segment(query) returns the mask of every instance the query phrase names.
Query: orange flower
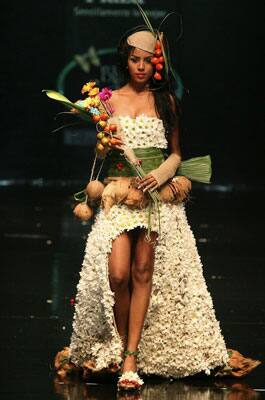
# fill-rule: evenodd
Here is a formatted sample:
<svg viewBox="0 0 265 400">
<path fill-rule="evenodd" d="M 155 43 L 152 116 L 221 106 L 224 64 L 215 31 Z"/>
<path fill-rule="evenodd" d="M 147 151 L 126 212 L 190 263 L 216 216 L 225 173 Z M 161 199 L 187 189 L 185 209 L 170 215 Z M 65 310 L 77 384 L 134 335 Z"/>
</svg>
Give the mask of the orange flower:
<svg viewBox="0 0 265 400">
<path fill-rule="evenodd" d="M 96 84 L 96 82 L 92 81 L 91 81 L 87 83 L 82 87 L 81 93 L 83 94 L 90 91 Z"/>
<path fill-rule="evenodd" d="M 90 95 L 88 96 L 96 96 L 99 92 L 99 88 L 97 87 L 95 87 L 91 89 L 88 94 Z"/>
</svg>

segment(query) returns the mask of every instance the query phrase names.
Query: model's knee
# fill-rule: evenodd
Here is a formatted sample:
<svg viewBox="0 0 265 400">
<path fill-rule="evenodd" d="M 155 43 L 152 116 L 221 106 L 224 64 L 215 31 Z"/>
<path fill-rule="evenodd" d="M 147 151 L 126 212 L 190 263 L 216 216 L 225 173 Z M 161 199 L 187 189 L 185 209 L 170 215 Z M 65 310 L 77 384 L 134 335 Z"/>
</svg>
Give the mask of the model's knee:
<svg viewBox="0 0 265 400">
<path fill-rule="evenodd" d="M 129 280 L 128 274 L 127 274 L 120 272 L 114 272 L 110 274 L 110 281 L 111 287 L 113 291 L 121 291 L 127 289 Z"/>
<path fill-rule="evenodd" d="M 152 279 L 153 270 L 153 266 L 147 261 L 146 262 L 142 261 L 143 262 L 138 262 L 138 263 L 134 265 L 133 272 L 133 278 L 135 282 L 141 284 L 145 284 L 150 283 L 150 282 Z"/>
</svg>

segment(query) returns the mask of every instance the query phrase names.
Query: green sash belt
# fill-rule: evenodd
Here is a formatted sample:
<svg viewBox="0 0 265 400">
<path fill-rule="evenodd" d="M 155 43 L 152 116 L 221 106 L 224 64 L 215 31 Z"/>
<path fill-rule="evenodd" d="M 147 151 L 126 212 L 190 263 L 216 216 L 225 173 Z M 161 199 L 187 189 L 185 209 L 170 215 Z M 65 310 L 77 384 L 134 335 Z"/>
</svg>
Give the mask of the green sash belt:
<svg viewBox="0 0 265 400">
<path fill-rule="evenodd" d="M 205 183 L 210 183 L 211 173 L 211 159 L 210 155 L 200 157 L 196 157 L 182 161 L 175 175 L 183 175 L 194 181 Z M 133 149 L 136 156 L 141 162 L 141 166 L 145 173 L 149 173 L 150 171 L 159 167 L 166 157 L 166 153 L 163 153 L 162 149 L 153 147 L 147 148 L 137 148 Z M 113 150 L 107 157 L 106 161 L 107 163 L 107 171 L 106 176 L 136 176 L 136 173 L 129 163 L 119 151 Z"/>
<path fill-rule="evenodd" d="M 134 169 L 130 164 L 120 152 L 113 150 L 110 154 L 107 161 L 108 163 L 107 176 L 135 176 L 137 175 Z M 137 148 L 133 149 L 136 156 L 142 162 L 141 166 L 146 173 L 148 173 L 152 170 L 158 167 L 163 162 L 165 158 L 160 148 L 150 147 L 148 148 Z"/>
</svg>

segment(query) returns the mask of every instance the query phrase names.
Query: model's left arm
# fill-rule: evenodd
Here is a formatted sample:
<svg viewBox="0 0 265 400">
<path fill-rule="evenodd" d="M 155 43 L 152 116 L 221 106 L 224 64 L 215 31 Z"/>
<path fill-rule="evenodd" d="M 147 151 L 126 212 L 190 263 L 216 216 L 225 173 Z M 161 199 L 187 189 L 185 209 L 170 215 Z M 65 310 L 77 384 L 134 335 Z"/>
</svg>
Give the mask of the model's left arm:
<svg viewBox="0 0 265 400">
<path fill-rule="evenodd" d="M 170 139 L 170 143 L 169 145 L 171 153 L 167 159 L 157 168 L 151 171 L 150 174 L 152 174 L 155 178 L 159 186 L 163 185 L 163 184 L 175 175 L 177 169 L 180 164 L 181 160 L 181 156 L 179 142 L 179 128 L 177 127 L 173 129 Z"/>
<path fill-rule="evenodd" d="M 161 186 L 167 181 L 174 176 L 181 162 L 181 155 L 179 139 L 179 124 L 177 120 L 176 126 L 172 130 L 171 135 L 169 135 L 169 144 L 170 154 L 168 158 L 157 168 L 149 172 L 146 176 L 142 181 L 138 188 L 144 187 L 144 191 L 149 190 L 154 190 Z M 172 107 L 176 114 L 175 104 L 172 98 Z"/>
</svg>

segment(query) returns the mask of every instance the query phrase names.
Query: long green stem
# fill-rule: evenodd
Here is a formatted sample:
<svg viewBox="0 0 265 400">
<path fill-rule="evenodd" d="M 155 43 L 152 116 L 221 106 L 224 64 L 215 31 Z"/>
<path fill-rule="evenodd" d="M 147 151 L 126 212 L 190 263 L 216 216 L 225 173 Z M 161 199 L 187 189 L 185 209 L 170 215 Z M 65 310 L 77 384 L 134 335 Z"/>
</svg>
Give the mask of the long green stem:
<svg viewBox="0 0 265 400">
<path fill-rule="evenodd" d="M 151 202 L 148 206 L 148 230 L 147 239 L 150 240 L 151 240 L 151 218 L 152 208 L 152 204 Z"/>
<path fill-rule="evenodd" d="M 85 189 L 83 190 L 78 192 L 73 195 L 74 199 L 77 201 L 82 202 L 86 200 L 86 191 Z"/>
<path fill-rule="evenodd" d="M 159 205 L 160 205 L 161 200 L 159 194 L 157 190 L 151 191 L 152 190 L 148 190 L 148 193 L 152 200 L 154 204 L 156 209 L 157 209 L 159 226 L 159 233 L 161 232 L 160 213 Z M 129 162 L 134 169 L 137 174 L 140 178 L 143 178 L 146 174 L 142 168 L 139 164 Z M 149 207 L 148 214 L 148 238 L 150 238 L 151 226 L 151 208 L 153 207 Z"/>
<path fill-rule="evenodd" d="M 158 192 L 159 191 L 155 190 L 154 191 L 148 190 L 148 193 L 150 197 L 151 197 L 154 202 L 159 201 L 160 201 L 160 197 Z M 143 178 L 146 174 L 143 169 L 142 169 L 140 165 L 135 164 L 131 164 L 134 166 L 135 170 L 137 173 L 139 177 Z"/>
<path fill-rule="evenodd" d="M 99 170 L 95 179 L 98 180 L 99 176 L 103 166 L 105 159 L 105 157 L 104 157 L 100 166 Z"/>
<path fill-rule="evenodd" d="M 91 172 L 89 183 L 90 182 L 92 181 L 95 169 L 97 157 L 97 154 L 96 154 L 94 159 L 93 164 L 91 171 Z"/>
</svg>

